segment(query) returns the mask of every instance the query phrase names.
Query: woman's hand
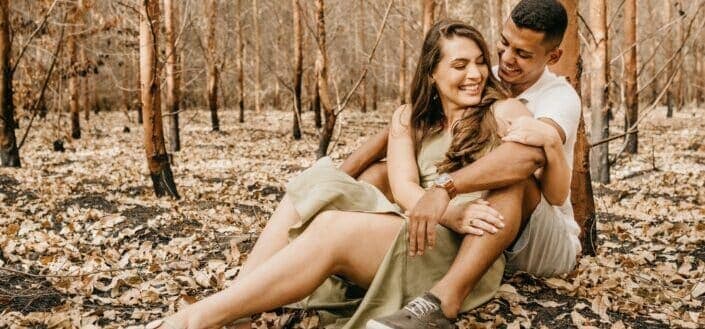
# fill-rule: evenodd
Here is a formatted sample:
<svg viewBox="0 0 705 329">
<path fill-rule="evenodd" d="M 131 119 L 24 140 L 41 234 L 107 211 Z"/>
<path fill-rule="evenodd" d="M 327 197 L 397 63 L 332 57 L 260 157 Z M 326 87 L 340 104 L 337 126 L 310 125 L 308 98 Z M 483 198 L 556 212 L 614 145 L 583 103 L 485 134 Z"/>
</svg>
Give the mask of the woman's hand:
<svg viewBox="0 0 705 329">
<path fill-rule="evenodd" d="M 435 244 L 435 240 L 436 226 L 440 221 L 447 208 L 450 198 L 445 190 L 441 188 L 430 188 L 424 192 L 423 196 L 419 200 L 410 212 L 408 212 L 409 224 L 408 228 L 409 244 L 409 256 L 422 255 L 427 247 L 432 249 Z"/>
<path fill-rule="evenodd" d="M 489 202 L 483 199 L 479 199 L 461 206 L 450 207 L 442 219 L 441 224 L 459 234 L 468 234 L 481 236 L 486 232 L 493 234 L 497 233 L 500 229 L 504 228 L 504 218 L 499 212 L 490 206 Z"/>
<path fill-rule="evenodd" d="M 510 122 L 510 125 L 505 136 L 501 139 L 506 142 L 515 142 L 529 146 L 542 147 L 547 146 L 545 145 L 561 144 L 561 138 L 560 136 L 554 127 L 547 123 L 527 116 L 522 116 Z"/>
</svg>

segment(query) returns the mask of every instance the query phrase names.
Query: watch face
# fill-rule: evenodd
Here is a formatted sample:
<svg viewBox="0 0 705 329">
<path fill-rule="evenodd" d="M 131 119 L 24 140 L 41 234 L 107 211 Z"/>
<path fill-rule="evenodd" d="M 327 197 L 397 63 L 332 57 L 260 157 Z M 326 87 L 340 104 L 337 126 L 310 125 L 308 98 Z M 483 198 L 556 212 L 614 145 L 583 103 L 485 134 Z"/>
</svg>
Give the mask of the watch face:
<svg viewBox="0 0 705 329">
<path fill-rule="evenodd" d="M 450 180 L 450 176 L 446 174 L 443 174 L 436 179 L 436 184 L 443 186 L 449 183 L 451 179 Z"/>
</svg>

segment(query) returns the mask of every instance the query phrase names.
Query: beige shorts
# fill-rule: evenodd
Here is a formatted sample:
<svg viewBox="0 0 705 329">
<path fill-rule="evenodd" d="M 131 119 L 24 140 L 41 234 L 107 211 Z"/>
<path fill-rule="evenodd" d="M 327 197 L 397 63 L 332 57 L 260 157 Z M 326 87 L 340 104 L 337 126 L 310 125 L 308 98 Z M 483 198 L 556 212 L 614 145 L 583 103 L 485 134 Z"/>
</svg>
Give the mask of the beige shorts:
<svg viewBox="0 0 705 329">
<path fill-rule="evenodd" d="M 580 242 L 578 237 L 580 230 L 572 215 L 565 213 L 558 208 L 549 204 L 542 195 L 541 200 L 532 214 L 530 220 L 513 247 L 506 251 L 507 269 L 524 271 L 537 276 L 549 276 L 571 272 L 576 265 L 577 257 L 581 250 Z"/>
</svg>

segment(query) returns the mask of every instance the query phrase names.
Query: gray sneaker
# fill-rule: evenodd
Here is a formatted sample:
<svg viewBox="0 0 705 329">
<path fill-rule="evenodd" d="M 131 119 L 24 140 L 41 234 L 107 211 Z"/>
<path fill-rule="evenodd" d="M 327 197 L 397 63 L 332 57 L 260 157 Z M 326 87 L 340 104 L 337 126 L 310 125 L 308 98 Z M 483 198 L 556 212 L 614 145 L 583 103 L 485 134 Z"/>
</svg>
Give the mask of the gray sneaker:
<svg viewBox="0 0 705 329">
<path fill-rule="evenodd" d="M 447 329 L 455 328 L 453 322 L 445 316 L 441 309 L 441 301 L 429 291 L 422 296 L 416 298 L 400 310 L 388 316 L 380 318 L 369 320 L 366 325 L 366 329 L 424 329 L 428 328 Z"/>
</svg>

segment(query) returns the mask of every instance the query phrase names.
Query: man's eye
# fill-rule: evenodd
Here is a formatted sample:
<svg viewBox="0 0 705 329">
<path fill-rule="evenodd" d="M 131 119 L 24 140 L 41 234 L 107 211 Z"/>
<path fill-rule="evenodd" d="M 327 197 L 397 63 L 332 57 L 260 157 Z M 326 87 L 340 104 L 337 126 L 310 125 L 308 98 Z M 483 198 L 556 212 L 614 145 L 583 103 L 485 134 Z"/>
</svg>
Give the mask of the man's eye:
<svg viewBox="0 0 705 329">
<path fill-rule="evenodd" d="M 521 58 L 525 59 L 529 59 L 531 56 L 527 54 L 521 53 L 520 53 L 517 55 Z"/>
</svg>

